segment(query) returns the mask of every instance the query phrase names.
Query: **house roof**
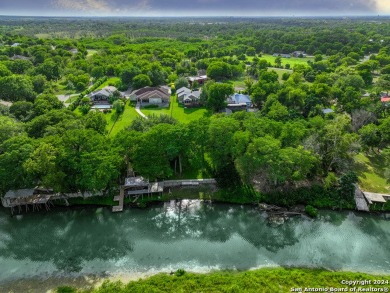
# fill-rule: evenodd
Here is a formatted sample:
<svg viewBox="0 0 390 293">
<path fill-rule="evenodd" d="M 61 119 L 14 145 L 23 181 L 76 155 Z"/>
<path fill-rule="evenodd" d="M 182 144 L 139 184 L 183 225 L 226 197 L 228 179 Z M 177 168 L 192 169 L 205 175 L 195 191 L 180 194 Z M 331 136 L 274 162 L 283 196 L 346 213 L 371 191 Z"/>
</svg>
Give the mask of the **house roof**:
<svg viewBox="0 0 390 293">
<path fill-rule="evenodd" d="M 244 104 L 251 103 L 251 100 L 249 96 L 248 95 L 240 94 L 236 93 L 229 97 L 231 101 L 235 104 L 241 104 L 246 103 Z"/>
<path fill-rule="evenodd" d="M 108 97 L 112 95 L 117 89 L 116 87 L 112 86 L 107 86 L 102 89 L 91 93 L 90 92 L 89 96 L 92 97 L 96 95 L 100 95 Z"/>
<path fill-rule="evenodd" d="M 34 193 L 35 189 L 19 189 L 17 190 L 10 190 L 5 194 L 4 198 L 21 198 L 30 197 L 34 195 Z"/>
<path fill-rule="evenodd" d="M 386 96 L 385 96 L 381 98 L 381 102 L 390 102 L 390 97 Z"/>
<path fill-rule="evenodd" d="M 200 80 L 204 80 L 207 79 L 207 75 L 203 75 L 199 76 L 195 76 L 189 77 L 187 79 L 191 81 L 191 82 Z"/>
<path fill-rule="evenodd" d="M 136 97 L 140 99 L 144 99 L 149 98 L 156 95 L 162 98 L 163 99 L 168 99 L 170 98 L 170 94 L 168 90 L 168 89 L 161 87 L 146 87 L 139 89 L 132 92 L 132 94 L 136 95 Z"/>
<path fill-rule="evenodd" d="M 190 89 L 186 87 L 182 87 L 180 88 L 176 91 L 177 93 L 178 94 L 187 92 L 191 92 L 191 89 Z"/>
<path fill-rule="evenodd" d="M 323 109 L 322 112 L 325 114 L 332 113 L 335 111 L 329 108 L 325 108 L 327 109 Z"/>
</svg>

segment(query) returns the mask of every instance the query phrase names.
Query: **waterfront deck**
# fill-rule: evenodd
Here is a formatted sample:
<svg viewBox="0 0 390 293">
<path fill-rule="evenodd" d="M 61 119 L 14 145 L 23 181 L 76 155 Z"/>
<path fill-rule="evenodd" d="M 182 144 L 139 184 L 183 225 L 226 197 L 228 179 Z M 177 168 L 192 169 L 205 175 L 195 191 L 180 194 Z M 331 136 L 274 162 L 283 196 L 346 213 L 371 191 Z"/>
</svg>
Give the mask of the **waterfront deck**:
<svg viewBox="0 0 390 293">
<path fill-rule="evenodd" d="M 117 206 L 113 206 L 112 208 L 112 212 L 119 212 L 123 211 L 124 201 L 124 190 L 123 185 L 120 189 L 120 193 L 119 195 L 114 197 L 114 201 L 118 201 L 119 202 Z"/>
<path fill-rule="evenodd" d="M 368 192 L 364 191 L 363 193 L 366 199 L 369 204 L 378 203 L 386 203 L 386 198 L 390 199 L 390 195 L 388 194 L 383 194 Z"/>
</svg>

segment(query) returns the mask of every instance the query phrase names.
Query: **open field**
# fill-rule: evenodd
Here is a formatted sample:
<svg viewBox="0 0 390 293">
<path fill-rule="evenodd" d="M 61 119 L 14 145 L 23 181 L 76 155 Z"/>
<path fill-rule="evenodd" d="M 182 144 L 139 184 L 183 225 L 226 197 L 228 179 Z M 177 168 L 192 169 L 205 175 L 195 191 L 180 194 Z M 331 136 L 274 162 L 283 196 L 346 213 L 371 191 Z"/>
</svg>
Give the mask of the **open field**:
<svg viewBox="0 0 390 293">
<path fill-rule="evenodd" d="M 390 193 L 390 184 L 386 180 L 384 176 L 385 162 L 384 158 L 380 155 L 370 155 L 368 156 L 362 153 L 355 156 L 355 170 L 358 175 L 359 179 L 359 184 L 362 189 L 369 192 L 386 193 Z"/>
<path fill-rule="evenodd" d="M 312 60 L 310 61 L 314 61 L 314 58 L 312 57 L 300 58 L 295 57 L 287 58 L 283 58 L 282 56 L 281 60 L 283 68 L 286 64 L 290 64 L 291 68 L 295 65 L 298 64 L 300 64 L 307 65 L 307 61 Z M 265 54 L 258 58 L 260 59 L 264 59 L 268 62 L 270 62 L 273 66 L 275 63 L 275 58 L 277 58 L 271 55 Z"/>
</svg>

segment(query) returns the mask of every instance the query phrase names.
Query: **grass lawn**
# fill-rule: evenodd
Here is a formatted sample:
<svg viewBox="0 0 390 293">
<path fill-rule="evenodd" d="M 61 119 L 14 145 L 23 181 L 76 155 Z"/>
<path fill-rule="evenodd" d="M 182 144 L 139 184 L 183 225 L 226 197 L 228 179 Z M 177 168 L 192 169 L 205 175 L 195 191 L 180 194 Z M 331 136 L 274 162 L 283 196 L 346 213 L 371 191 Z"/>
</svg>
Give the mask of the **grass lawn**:
<svg viewBox="0 0 390 293">
<path fill-rule="evenodd" d="M 55 89 L 54 94 L 57 95 L 62 95 L 73 94 L 77 92 L 74 90 L 67 89 L 67 83 L 65 78 L 62 78 L 56 82 L 56 87 L 53 89 Z"/>
<path fill-rule="evenodd" d="M 312 57 L 300 58 L 295 57 L 287 58 L 283 58 L 282 56 L 281 61 L 282 66 L 283 64 L 283 68 L 286 64 L 290 64 L 291 68 L 295 65 L 297 64 L 301 64 L 306 65 L 308 66 L 307 61 L 312 60 L 310 61 L 314 61 L 314 58 Z M 275 58 L 277 58 L 271 55 L 265 54 L 261 56 L 263 57 L 257 57 L 260 59 L 264 59 L 268 62 L 270 62 L 273 66 L 275 63 Z M 248 57 L 249 60 L 251 60 L 254 58 L 252 57 Z"/>
<path fill-rule="evenodd" d="M 118 77 L 111 77 L 109 78 L 96 89 L 97 90 L 101 89 L 107 86 L 112 85 L 116 86 L 117 85 L 120 83 L 120 78 Z"/>
<path fill-rule="evenodd" d="M 77 101 L 77 99 L 79 95 L 75 94 L 77 95 L 71 96 L 66 100 L 66 103 L 73 103 L 76 99 Z"/>
<path fill-rule="evenodd" d="M 340 292 L 346 288 L 348 293 L 356 287 L 367 289 L 374 287 L 379 289 L 387 289 L 386 281 L 390 279 L 390 275 L 371 275 L 357 272 L 331 271 L 320 269 L 278 268 L 264 268 L 259 269 L 246 271 L 216 271 L 206 274 L 189 273 L 179 269 L 175 274 L 161 273 L 151 277 L 130 282 L 126 285 L 120 282 L 106 282 L 98 289 L 78 291 L 76 292 L 103 293 L 115 292 L 119 293 L 140 292 L 240 292 L 252 293 L 250 292 L 275 293 L 292 292 L 292 288 L 302 288 L 295 291 L 302 291 L 309 287 L 310 292 L 314 292 L 314 288 L 325 288 L 330 292 Z M 359 285 L 343 285 L 342 280 L 370 280 L 372 285 L 363 286 Z M 70 288 L 63 287 L 58 290 L 59 293 L 70 292 Z M 385 285 L 375 285 L 373 280 L 383 280 Z M 332 290 L 331 288 L 343 288 L 336 291 Z"/>
<path fill-rule="evenodd" d="M 293 71 L 288 69 L 284 69 L 278 68 L 270 67 L 269 66 L 268 71 L 274 71 L 278 74 L 279 82 L 285 82 L 282 79 L 282 75 L 287 72 L 288 73 L 290 74 L 294 72 Z"/>
<path fill-rule="evenodd" d="M 355 156 L 355 171 L 358 175 L 359 179 L 359 184 L 362 189 L 366 191 L 372 192 L 383 193 L 389 193 L 390 189 L 390 184 L 386 180 L 384 176 L 384 170 L 386 166 L 384 158 L 382 158 L 382 155 L 370 155 L 368 156 L 362 153 Z"/>
<path fill-rule="evenodd" d="M 180 104 L 176 100 L 177 96 L 171 96 L 171 103 L 169 108 L 149 109 L 142 108 L 141 110 L 146 116 L 154 114 L 157 115 L 165 114 L 170 116 L 170 115 L 178 121 L 183 123 L 187 123 L 191 121 L 196 120 L 209 115 L 208 109 L 195 107 L 196 108 L 186 108 Z"/>
<path fill-rule="evenodd" d="M 136 112 L 134 107 L 130 106 L 128 102 L 127 101 L 123 114 L 119 116 L 119 119 L 117 116 L 114 110 L 110 113 L 106 113 L 105 115 L 108 123 L 107 128 L 106 128 L 110 136 L 113 136 L 122 130 L 129 126 L 134 119 L 140 115 Z"/>
</svg>

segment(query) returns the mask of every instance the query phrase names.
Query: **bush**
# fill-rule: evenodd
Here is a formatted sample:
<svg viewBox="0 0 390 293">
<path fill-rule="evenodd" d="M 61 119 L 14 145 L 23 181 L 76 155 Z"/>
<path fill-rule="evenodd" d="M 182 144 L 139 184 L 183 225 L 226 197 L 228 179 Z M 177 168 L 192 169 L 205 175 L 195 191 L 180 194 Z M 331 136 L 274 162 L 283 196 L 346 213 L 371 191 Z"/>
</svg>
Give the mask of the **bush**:
<svg viewBox="0 0 390 293">
<path fill-rule="evenodd" d="M 310 205 L 308 205 L 305 207 L 305 211 L 310 217 L 315 218 L 318 216 L 318 213 L 317 209 Z"/>
<path fill-rule="evenodd" d="M 154 104 L 149 104 L 151 105 L 147 105 L 142 108 L 148 109 L 152 109 L 159 108 L 159 106 Z"/>
<path fill-rule="evenodd" d="M 178 277 L 182 276 L 186 273 L 184 269 L 178 269 L 175 273 L 176 276 Z"/>
</svg>

